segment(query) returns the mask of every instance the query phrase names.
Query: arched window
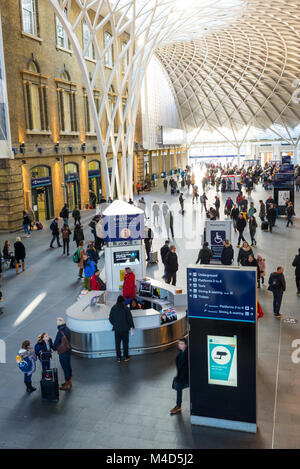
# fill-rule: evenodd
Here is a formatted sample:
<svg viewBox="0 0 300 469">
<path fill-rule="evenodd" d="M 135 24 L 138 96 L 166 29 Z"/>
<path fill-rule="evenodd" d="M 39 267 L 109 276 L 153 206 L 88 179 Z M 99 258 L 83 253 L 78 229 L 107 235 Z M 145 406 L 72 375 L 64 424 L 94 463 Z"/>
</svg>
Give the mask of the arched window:
<svg viewBox="0 0 300 469">
<path fill-rule="evenodd" d="M 40 74 L 40 69 L 36 60 L 30 59 L 27 65 L 27 70 L 23 71 L 23 77 L 25 100 L 26 113 L 27 127 L 27 131 L 38 132 L 45 131 L 49 131 L 49 127 L 47 107 L 47 87 L 48 79 Z"/>
<path fill-rule="evenodd" d="M 84 19 L 83 24 L 83 44 L 85 52 L 85 56 L 90 59 L 95 59 L 95 54 L 94 45 L 92 41 L 90 41 L 91 34 L 90 30 L 86 21 Z"/>
<path fill-rule="evenodd" d="M 23 30 L 24 32 L 29 34 L 36 35 L 38 34 L 37 21 L 36 0 L 21 0 L 22 16 L 22 24 Z"/>
<path fill-rule="evenodd" d="M 113 66 L 113 48 L 112 43 L 110 44 L 112 37 L 112 35 L 107 31 L 105 31 L 104 34 L 104 48 L 108 48 L 104 58 L 104 62 L 106 67 L 112 68 Z"/>
<path fill-rule="evenodd" d="M 32 179 L 42 178 L 46 178 L 51 177 L 51 171 L 50 167 L 43 165 L 39 165 L 34 167 L 31 169 L 31 175 Z"/>
<path fill-rule="evenodd" d="M 58 17 L 56 17 L 56 32 L 57 46 L 62 48 L 64 49 L 68 49 L 71 47 L 70 46 L 67 34 L 63 26 Z M 66 7 L 64 11 L 66 15 L 67 17 L 68 12 L 67 8 Z"/>
<path fill-rule="evenodd" d="M 61 74 L 61 80 L 57 79 L 58 105 L 59 110 L 60 126 L 60 131 L 64 133 L 69 133 L 77 131 L 77 124 L 76 101 L 76 97 L 75 93 L 76 89 L 76 85 L 71 82 L 71 77 L 68 71 L 64 69 Z"/>
</svg>

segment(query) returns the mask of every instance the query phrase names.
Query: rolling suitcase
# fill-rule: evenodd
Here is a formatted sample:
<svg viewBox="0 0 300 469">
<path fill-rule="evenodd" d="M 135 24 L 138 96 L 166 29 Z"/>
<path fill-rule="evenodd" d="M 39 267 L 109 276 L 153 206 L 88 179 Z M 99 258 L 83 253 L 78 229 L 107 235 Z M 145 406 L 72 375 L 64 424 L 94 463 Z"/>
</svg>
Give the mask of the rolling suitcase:
<svg viewBox="0 0 300 469">
<path fill-rule="evenodd" d="M 268 231 L 268 227 L 269 225 L 267 221 L 263 221 L 261 225 L 261 229 L 264 231 Z"/>
<path fill-rule="evenodd" d="M 157 263 L 158 261 L 158 253 L 157 251 L 155 252 L 150 252 L 149 255 L 149 263 L 152 264 Z"/>
<path fill-rule="evenodd" d="M 42 400 L 46 400 L 52 402 L 57 402 L 59 399 L 59 391 L 58 378 L 57 367 L 46 371 L 42 371 L 42 378 L 40 382 Z"/>
</svg>

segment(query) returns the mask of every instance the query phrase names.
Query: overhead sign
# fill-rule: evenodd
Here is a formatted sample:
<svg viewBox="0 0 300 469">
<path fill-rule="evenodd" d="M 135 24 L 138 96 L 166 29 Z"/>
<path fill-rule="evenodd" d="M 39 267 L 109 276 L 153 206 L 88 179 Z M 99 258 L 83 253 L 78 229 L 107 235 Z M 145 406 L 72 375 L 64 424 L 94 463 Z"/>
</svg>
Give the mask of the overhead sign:
<svg viewBox="0 0 300 469">
<path fill-rule="evenodd" d="M 237 336 L 229 337 L 207 335 L 208 357 L 208 382 L 211 384 L 237 387 Z"/>
<path fill-rule="evenodd" d="M 237 268 L 229 268 L 214 266 L 199 266 L 195 267 L 188 267 L 187 272 L 188 312 L 189 318 L 200 318 L 246 322 L 256 322 L 256 296 L 252 294 L 256 287 L 256 269 L 243 267 Z"/>
<path fill-rule="evenodd" d="M 275 173 L 274 178 L 274 188 L 293 188 L 294 186 L 294 174 L 292 173 Z"/>
<path fill-rule="evenodd" d="M 6 82 L 5 65 L 4 58 L 3 39 L 2 32 L 1 13 L 0 16 L 0 158 L 13 158 L 11 147 L 10 125 L 9 121 L 8 102 Z"/>
<path fill-rule="evenodd" d="M 110 242 L 125 241 L 140 240 L 144 238 L 144 214 L 124 214 L 126 215 L 103 216 L 104 242 Z"/>
<path fill-rule="evenodd" d="M 206 220 L 206 241 L 208 242 L 213 254 L 213 258 L 220 259 L 224 245 L 223 246 L 223 241 L 228 240 L 231 242 L 231 220 Z"/>
</svg>

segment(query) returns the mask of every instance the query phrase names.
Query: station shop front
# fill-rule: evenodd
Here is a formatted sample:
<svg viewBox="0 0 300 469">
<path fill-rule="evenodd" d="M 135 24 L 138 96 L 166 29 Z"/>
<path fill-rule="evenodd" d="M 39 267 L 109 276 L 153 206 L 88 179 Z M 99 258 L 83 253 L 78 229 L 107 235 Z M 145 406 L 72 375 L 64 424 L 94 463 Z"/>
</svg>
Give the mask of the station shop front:
<svg viewBox="0 0 300 469">
<path fill-rule="evenodd" d="M 96 203 L 99 203 L 102 193 L 101 169 L 100 162 L 96 160 L 95 160 L 88 162 L 88 174 L 89 190 L 91 190 L 95 193 L 96 197 Z"/>
<path fill-rule="evenodd" d="M 65 163 L 64 168 L 65 185 L 66 195 L 66 200 L 70 211 L 74 210 L 76 205 L 79 209 L 81 206 L 80 183 L 79 174 L 79 167 L 77 163 L 69 162 L 71 163 Z"/>
<path fill-rule="evenodd" d="M 35 167 L 31 169 L 31 184 L 32 206 L 34 213 L 36 221 L 42 221 L 50 219 L 54 215 L 53 202 L 53 193 L 52 184 L 51 171 L 50 167 L 41 165 Z"/>
</svg>

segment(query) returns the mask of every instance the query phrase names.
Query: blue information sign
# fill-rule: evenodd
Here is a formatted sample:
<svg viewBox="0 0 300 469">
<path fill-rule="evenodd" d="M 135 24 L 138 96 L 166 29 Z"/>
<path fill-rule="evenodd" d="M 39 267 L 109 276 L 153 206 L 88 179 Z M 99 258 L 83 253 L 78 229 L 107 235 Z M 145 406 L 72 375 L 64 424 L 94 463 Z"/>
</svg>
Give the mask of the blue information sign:
<svg viewBox="0 0 300 469">
<path fill-rule="evenodd" d="M 292 173 L 275 173 L 274 178 L 274 188 L 293 188 L 294 184 L 294 174 Z"/>
<path fill-rule="evenodd" d="M 136 240 L 140 240 L 144 238 L 144 214 L 124 214 L 126 215 L 103 216 L 104 241 L 107 242 L 129 241 Z"/>
<path fill-rule="evenodd" d="M 187 269 L 188 314 L 189 318 L 201 318 L 245 322 L 256 322 L 256 270 L 233 269 L 200 267 L 191 267 Z"/>
</svg>

